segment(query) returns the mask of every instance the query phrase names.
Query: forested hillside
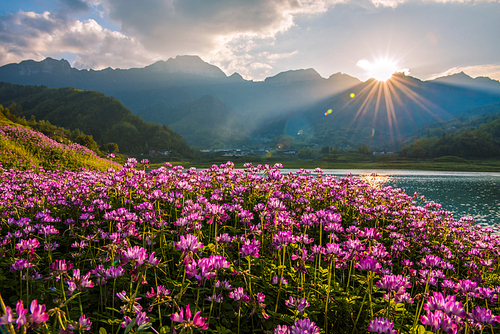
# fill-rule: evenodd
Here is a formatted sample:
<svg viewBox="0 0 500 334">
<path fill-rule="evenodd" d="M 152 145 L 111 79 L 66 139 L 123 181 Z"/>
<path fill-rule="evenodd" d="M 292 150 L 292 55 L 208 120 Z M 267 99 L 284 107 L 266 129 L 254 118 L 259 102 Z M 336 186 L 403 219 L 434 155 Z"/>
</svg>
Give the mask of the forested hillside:
<svg viewBox="0 0 500 334">
<path fill-rule="evenodd" d="M 33 116 L 39 120 L 46 120 L 53 124 L 73 130 L 78 129 L 82 132 L 93 137 L 97 144 L 116 143 L 121 153 L 145 153 L 152 147 L 166 151 L 171 151 L 171 156 L 191 158 L 195 156 L 194 152 L 184 141 L 181 136 L 174 132 L 166 125 L 148 123 L 132 113 L 117 100 L 94 91 L 83 91 L 72 88 L 53 89 L 42 86 L 24 86 L 5 83 L 0 83 L 0 103 L 6 106 L 10 106 L 11 111 L 18 116 L 23 116 L 28 119 Z"/>
<path fill-rule="evenodd" d="M 426 129 L 417 134 L 417 139 L 410 144 L 405 146 L 401 151 L 401 155 L 405 157 L 418 158 L 434 158 L 442 156 L 455 156 L 467 158 L 475 158 L 496 157 L 500 155 L 500 103 L 496 103 L 477 110 L 473 109 L 469 113 L 483 114 L 481 116 L 469 119 L 458 119 L 448 123 Z"/>
<path fill-rule="evenodd" d="M 81 168 L 106 170 L 110 168 L 122 168 L 119 164 L 98 156 L 94 150 L 69 140 L 66 135 L 71 136 L 71 131 L 51 125 L 48 121 L 35 122 L 31 120 L 28 122 L 24 119 L 20 119 L 10 113 L 8 109 L 0 105 L 0 170 L 3 168 L 32 169 L 36 167 L 41 167 L 45 169 L 57 170 L 77 170 Z M 39 126 L 51 132 L 52 138 L 50 138 L 41 132 L 34 130 Z M 99 150 L 95 150 L 100 154 Z"/>
</svg>

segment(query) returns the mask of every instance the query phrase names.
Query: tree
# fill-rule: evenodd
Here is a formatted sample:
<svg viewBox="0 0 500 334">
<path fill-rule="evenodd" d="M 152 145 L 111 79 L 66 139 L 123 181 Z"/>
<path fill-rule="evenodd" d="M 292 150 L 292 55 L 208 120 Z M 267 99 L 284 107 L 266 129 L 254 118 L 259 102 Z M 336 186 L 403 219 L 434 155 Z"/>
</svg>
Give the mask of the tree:
<svg viewBox="0 0 500 334">
<path fill-rule="evenodd" d="M 371 155 L 372 153 L 372 152 L 368 146 L 366 145 L 362 145 L 357 148 L 358 153 L 365 155 Z"/>
<path fill-rule="evenodd" d="M 89 135 L 81 134 L 74 140 L 79 144 L 85 146 L 91 150 L 97 153 L 99 150 L 97 144 L 94 140 L 92 136 L 93 135 Z"/>
<path fill-rule="evenodd" d="M 101 151 L 108 153 L 117 153 L 119 152 L 119 148 L 118 144 L 111 142 L 101 145 Z"/>
</svg>

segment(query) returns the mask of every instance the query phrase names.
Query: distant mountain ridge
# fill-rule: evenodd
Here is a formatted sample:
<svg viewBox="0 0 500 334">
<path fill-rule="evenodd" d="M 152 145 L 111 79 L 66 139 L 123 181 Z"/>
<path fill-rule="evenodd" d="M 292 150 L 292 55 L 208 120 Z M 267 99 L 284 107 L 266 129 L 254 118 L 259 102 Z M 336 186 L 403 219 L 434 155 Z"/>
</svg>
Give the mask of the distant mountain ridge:
<svg viewBox="0 0 500 334">
<path fill-rule="evenodd" d="M 174 59 L 170 58 L 166 61 L 159 61 L 144 68 L 151 70 L 159 72 L 172 73 L 183 73 L 192 74 L 209 77 L 216 78 L 225 78 L 227 77 L 223 71 L 219 68 L 217 66 L 211 65 L 203 61 L 197 56 L 178 56 Z"/>
<path fill-rule="evenodd" d="M 228 76 L 216 66 L 207 63 L 197 56 L 178 56 L 142 68 L 91 70 L 78 70 L 71 67 L 67 61 L 48 58 L 41 62 L 25 61 L 0 67 L 0 81 L 57 88 L 70 86 L 80 89 L 97 91 L 116 98 L 133 112 L 151 122 L 167 124 L 180 133 L 190 145 L 197 147 L 233 147 L 237 145 L 275 142 L 280 136 L 289 136 L 295 141 L 328 146 L 366 144 L 377 147 L 394 146 L 416 131 L 430 124 L 448 121 L 474 108 L 478 108 L 500 101 L 500 82 L 486 78 L 472 78 L 464 74 L 459 74 L 429 81 L 424 81 L 401 74 L 393 76 L 392 84 L 382 85 L 373 80 L 361 81 L 346 74 L 336 73 L 325 79 L 312 68 L 286 71 L 258 82 L 243 79 L 237 72 Z"/>
<path fill-rule="evenodd" d="M 500 81 L 492 79 L 488 77 L 479 77 L 473 78 L 466 74 L 462 70 L 462 72 L 434 79 L 432 82 L 437 83 L 441 83 L 463 87 L 480 90 L 495 92 L 500 92 Z"/>
</svg>

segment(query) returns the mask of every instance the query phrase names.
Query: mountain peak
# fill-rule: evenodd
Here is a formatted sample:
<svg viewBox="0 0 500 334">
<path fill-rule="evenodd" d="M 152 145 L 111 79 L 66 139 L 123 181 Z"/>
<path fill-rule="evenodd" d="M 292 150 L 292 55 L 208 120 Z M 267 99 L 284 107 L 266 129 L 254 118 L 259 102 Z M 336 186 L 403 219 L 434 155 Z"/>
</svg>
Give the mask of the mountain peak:
<svg viewBox="0 0 500 334">
<path fill-rule="evenodd" d="M 159 61 L 146 67 L 154 71 L 169 73 L 181 73 L 192 74 L 215 78 L 225 78 L 227 77 L 221 69 L 202 60 L 199 56 L 187 55 L 180 56 L 176 56 L 175 58 L 170 58 L 166 61 Z"/>
<path fill-rule="evenodd" d="M 347 74 L 339 72 L 338 72 L 331 75 L 330 76 L 327 80 L 330 82 L 340 82 L 340 81 L 352 83 L 350 84 L 355 85 L 362 83 L 360 80 Z"/>
<path fill-rule="evenodd" d="M 452 85 L 482 90 L 489 91 L 497 94 L 500 93 L 500 82 L 492 79 L 488 77 L 481 77 L 473 78 L 467 74 L 463 72 L 455 73 L 450 75 L 437 78 L 430 81 L 433 82 Z"/>
<path fill-rule="evenodd" d="M 310 68 L 308 69 L 291 70 L 279 73 L 275 76 L 266 78 L 264 82 L 275 83 L 287 83 L 292 82 L 305 81 L 318 80 L 323 79 L 316 70 Z"/>
<path fill-rule="evenodd" d="M 26 60 L 19 63 L 19 74 L 22 76 L 26 76 L 46 73 L 50 74 L 51 73 L 61 75 L 69 75 L 72 68 L 68 61 L 64 59 L 58 60 L 48 57 L 41 61 Z"/>
<path fill-rule="evenodd" d="M 242 82 L 246 81 L 239 73 L 235 72 L 230 76 L 227 78 L 230 79 L 232 81 L 238 82 Z"/>
</svg>

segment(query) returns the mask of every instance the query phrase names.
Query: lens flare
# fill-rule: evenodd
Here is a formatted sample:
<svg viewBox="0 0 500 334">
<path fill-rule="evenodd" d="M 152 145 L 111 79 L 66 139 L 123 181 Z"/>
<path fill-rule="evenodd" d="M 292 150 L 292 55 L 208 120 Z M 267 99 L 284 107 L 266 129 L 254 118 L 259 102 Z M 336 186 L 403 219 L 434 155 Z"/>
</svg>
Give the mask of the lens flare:
<svg viewBox="0 0 500 334">
<path fill-rule="evenodd" d="M 398 66 L 398 62 L 387 58 L 381 58 L 371 62 L 364 59 L 358 61 L 357 66 L 365 70 L 370 78 L 374 78 L 378 81 L 384 82 L 391 78 L 394 73 L 405 73 L 406 75 L 410 74 L 408 69 L 402 69 Z"/>
<path fill-rule="evenodd" d="M 423 96 L 414 91 L 413 86 L 417 87 L 411 78 L 407 79 L 405 73 L 397 73 L 386 81 L 372 80 L 368 80 L 362 89 L 355 94 L 356 99 L 352 98 L 355 93 L 346 93 L 344 99 L 345 103 L 341 110 L 351 104 L 356 105 L 357 110 L 352 120 L 346 128 L 355 133 L 364 122 L 362 120 L 371 114 L 373 117 L 371 129 L 371 133 L 367 133 L 367 137 L 374 138 L 377 136 L 386 136 L 392 141 L 401 136 L 396 111 L 396 107 L 401 107 L 406 114 L 398 116 L 408 117 L 412 115 L 406 108 L 403 100 L 409 100 L 430 115 L 438 120 L 441 120 L 433 111 L 437 106 Z M 382 131 L 377 131 L 379 122 L 383 122 L 382 118 L 378 117 L 379 113 L 385 113 L 387 128 Z M 330 112 L 323 113 L 327 116 Z"/>
</svg>

